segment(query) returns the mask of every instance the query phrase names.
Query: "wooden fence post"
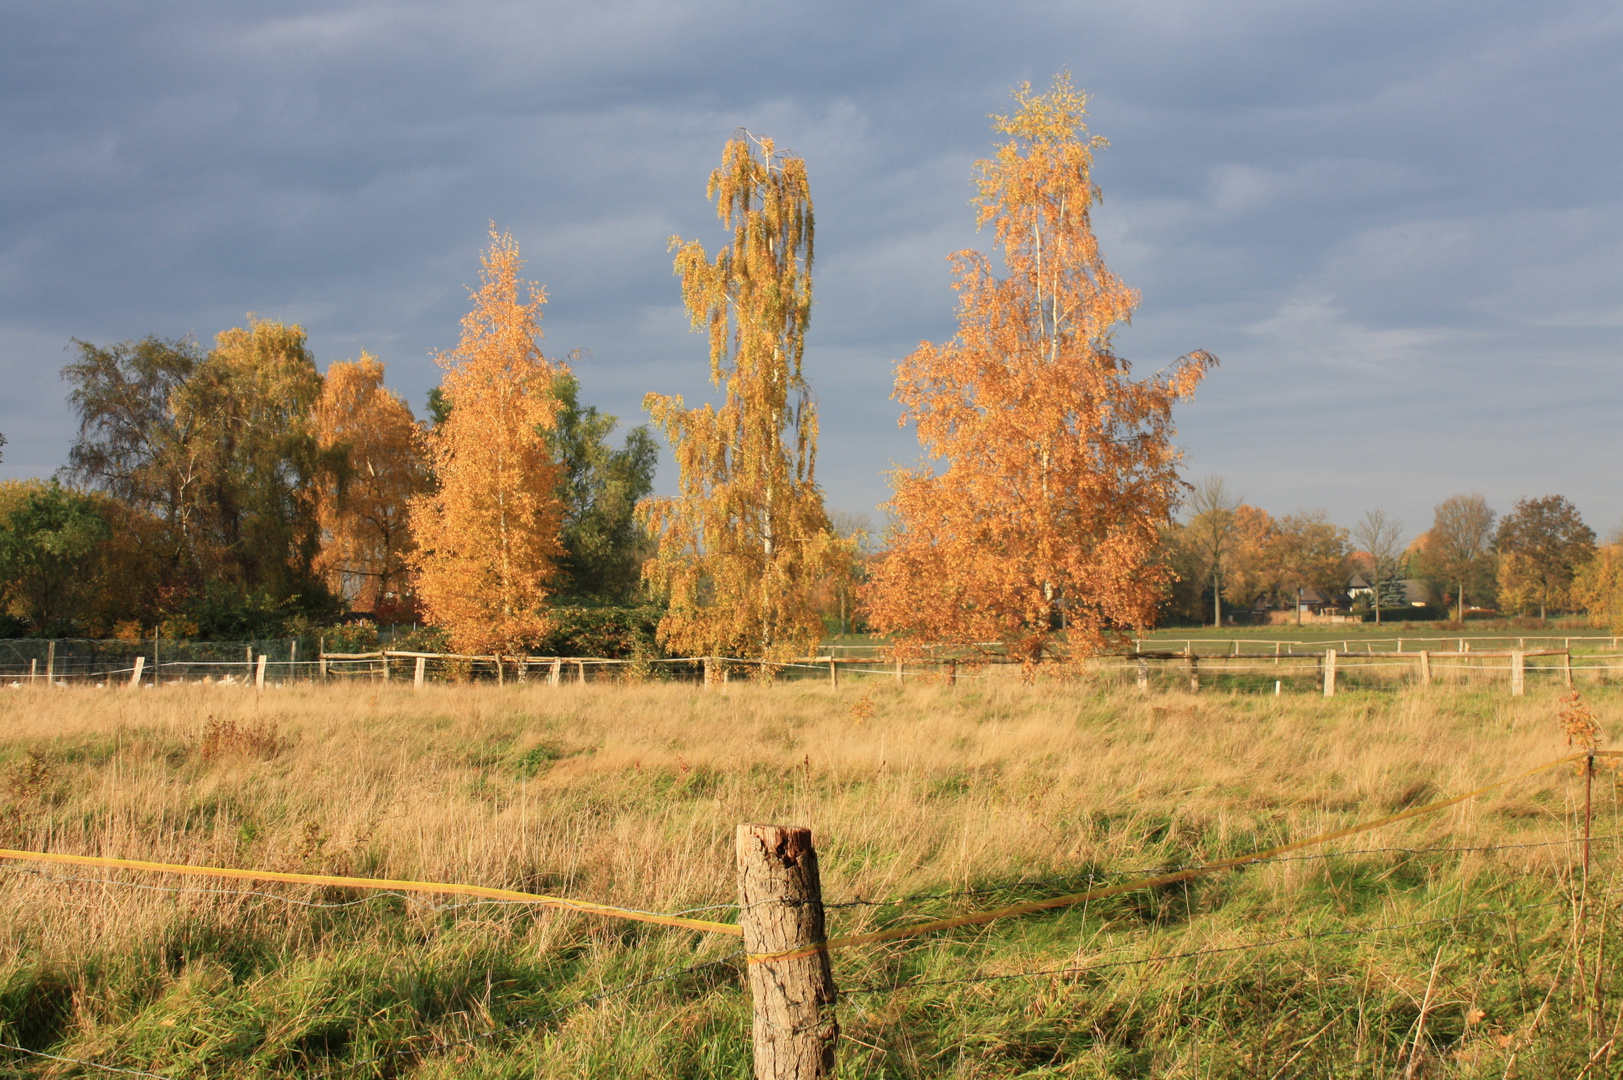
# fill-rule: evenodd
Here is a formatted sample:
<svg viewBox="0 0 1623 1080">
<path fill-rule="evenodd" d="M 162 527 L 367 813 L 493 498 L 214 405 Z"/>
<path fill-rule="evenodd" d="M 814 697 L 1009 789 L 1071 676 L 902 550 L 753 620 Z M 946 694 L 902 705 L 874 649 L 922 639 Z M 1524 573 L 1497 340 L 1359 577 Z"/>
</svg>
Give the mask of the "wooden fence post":
<svg viewBox="0 0 1623 1080">
<path fill-rule="evenodd" d="M 828 662 L 829 666 L 829 671 L 830 685 L 836 689 L 839 684 L 838 670 L 835 658 L 831 655 Z"/>
<path fill-rule="evenodd" d="M 1137 660 L 1137 669 L 1136 678 L 1138 690 L 1147 691 L 1149 687 L 1149 668 L 1148 661 L 1142 657 Z"/>
<path fill-rule="evenodd" d="M 145 665 L 145 658 L 144 654 L 138 654 L 135 658 L 133 671 L 130 682 L 130 689 L 137 689 L 141 686 L 141 681 Z"/>
<path fill-rule="evenodd" d="M 1431 684 L 1430 650 L 1422 649 L 1418 654 L 1420 665 L 1421 681 L 1421 685 L 1428 686 Z"/>
<path fill-rule="evenodd" d="M 414 689 L 419 690 L 423 689 L 425 684 L 426 666 L 426 657 L 420 656 L 416 658 L 414 677 Z"/>
<path fill-rule="evenodd" d="M 782 953 L 799 954 L 776 959 L 746 962 L 748 983 L 753 1001 L 754 1074 L 757 1080 L 814 1080 L 833 1076 L 839 1030 L 834 1011 L 836 992 L 826 949 L 820 947 L 826 939 L 824 913 L 816 855 L 809 828 L 743 824 L 737 830 L 739 916 L 744 950 L 749 958 Z"/>
<path fill-rule="evenodd" d="M 577 672 L 577 684 L 583 684 L 586 682 L 586 665 L 584 660 L 576 660 Z"/>
<path fill-rule="evenodd" d="M 947 678 L 947 684 L 950 686 L 956 686 L 958 662 L 955 658 L 948 661 Z"/>
<path fill-rule="evenodd" d="M 256 689 L 262 690 L 264 687 L 267 662 L 267 658 L 266 654 L 260 654 L 257 659 L 255 667 L 255 683 Z"/>
<path fill-rule="evenodd" d="M 1186 660 L 1189 689 L 1191 693 L 1198 693 L 1200 687 L 1198 667 L 1198 656 L 1188 651 Z"/>
<path fill-rule="evenodd" d="M 1513 696 L 1525 696 L 1525 665 L 1526 657 L 1524 652 L 1518 649 L 1511 652 L 1511 692 Z"/>
<path fill-rule="evenodd" d="M 498 684 L 500 686 L 504 685 L 504 668 L 502 655 L 498 652 L 494 657 L 495 666 Z"/>
<path fill-rule="evenodd" d="M 551 686 L 559 686 L 561 683 L 561 678 L 562 662 L 561 658 L 554 658 L 551 665 L 548 677 L 548 684 Z"/>
<path fill-rule="evenodd" d="M 1565 684 L 1566 688 L 1570 690 L 1573 686 L 1572 661 L 1570 647 L 1563 651 L 1563 665 Z"/>
<path fill-rule="evenodd" d="M 46 666 L 46 680 L 47 686 L 55 686 L 55 669 L 56 641 L 53 639 L 48 642 Z"/>
<path fill-rule="evenodd" d="M 297 662 L 298 642 L 297 638 L 289 638 L 290 651 L 289 668 L 289 680 L 293 681 L 297 679 Z"/>
<path fill-rule="evenodd" d="M 1324 661 L 1323 678 L 1323 697 L 1335 697 L 1336 687 L 1336 664 L 1337 652 L 1334 648 L 1326 650 Z"/>
<path fill-rule="evenodd" d="M 903 663 L 899 658 L 896 662 L 895 673 L 896 681 L 900 684 L 904 682 L 903 667 Z"/>
<path fill-rule="evenodd" d="M 328 679 L 328 666 L 325 651 L 325 640 L 323 634 L 318 640 L 318 672 L 320 680 L 324 682 Z"/>
</svg>

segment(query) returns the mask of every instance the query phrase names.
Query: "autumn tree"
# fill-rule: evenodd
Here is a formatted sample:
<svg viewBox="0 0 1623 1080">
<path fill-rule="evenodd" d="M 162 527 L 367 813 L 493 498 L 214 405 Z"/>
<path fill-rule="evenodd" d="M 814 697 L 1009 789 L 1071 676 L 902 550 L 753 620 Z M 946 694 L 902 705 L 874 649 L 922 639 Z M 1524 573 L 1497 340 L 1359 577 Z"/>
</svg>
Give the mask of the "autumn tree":
<svg viewBox="0 0 1623 1080">
<path fill-rule="evenodd" d="M 1399 574 L 1403 559 L 1402 522 L 1388 516 L 1384 510 L 1377 508 L 1368 511 L 1350 533 L 1350 539 L 1366 555 L 1376 623 L 1380 623 L 1388 584 Z"/>
<path fill-rule="evenodd" d="M 1276 526 L 1271 516 L 1261 508 L 1242 503 L 1234 510 L 1234 527 L 1224 568 L 1224 595 L 1229 604 L 1236 606 L 1249 606 L 1270 588 L 1276 577 L 1271 559 Z"/>
<path fill-rule="evenodd" d="M 204 354 L 190 340 L 166 341 L 155 337 L 104 347 L 76 341 L 80 356 L 63 370 L 81 429 L 70 454 L 68 476 L 119 501 L 136 519 L 153 518 L 161 527 L 132 533 L 157 549 L 148 552 L 146 578 L 162 584 L 165 610 L 205 603 L 211 611 L 224 612 L 234 604 L 287 614 L 328 614 L 332 601 L 312 566 L 319 544 L 313 484 L 323 465 L 310 414 L 323 385 L 301 327 L 250 317 L 248 326 L 219 334 L 214 349 Z M 195 620 L 203 633 L 222 630 L 201 617 Z"/>
<path fill-rule="evenodd" d="M 443 370 L 442 391 L 450 410 L 426 441 L 437 489 L 411 500 L 410 521 L 417 548 L 409 559 L 416 572 L 416 591 L 428 620 L 448 630 L 452 647 L 461 652 L 518 651 L 546 636 L 552 625 L 545 608 L 563 551 L 559 538 L 563 514 L 559 468 L 548 447 L 548 434 L 556 423 L 555 381 L 565 372 L 541 354 L 539 318 L 545 295 L 538 285 L 520 280 L 522 262 L 516 243 L 491 227 L 491 246 L 482 256 L 482 287 L 472 291 L 474 309 L 464 318 L 458 347 L 437 357 Z"/>
<path fill-rule="evenodd" d="M 1091 178 L 1092 154 L 1104 141 L 1085 135 L 1085 97 L 1062 75 L 1045 95 L 1021 87 L 1015 115 L 995 118 L 994 129 L 1009 138 L 979 169 L 978 223 L 991 226 L 1008 274 L 997 277 L 989 256 L 966 250 L 951 256 L 959 296 L 958 335 L 944 344 L 923 343 L 898 365 L 894 396 L 905 406 L 901 424 L 915 424 L 927 461 L 894 474 L 890 546 L 865 590 L 871 623 L 904 654 L 934 643 L 974 646 L 994 641 L 1001 652 L 1032 662 L 1049 653 L 1063 623 L 1073 655 L 1101 650 L 1114 631 L 1149 625 L 1172 572 L 1157 556 L 1159 536 L 1180 494 L 1171 412 L 1217 361 L 1205 352 L 1191 353 L 1154 376 L 1138 380 L 1113 348 L 1113 330 L 1128 320 L 1139 296 L 1106 269 L 1091 227 L 1090 208 L 1099 193 Z"/>
<path fill-rule="evenodd" d="M 721 405 L 688 409 L 680 396 L 647 395 L 645 406 L 672 446 L 680 472 L 677 496 L 646 501 L 644 518 L 657 540 L 656 554 L 645 566 L 645 581 L 670 604 L 658 630 L 663 644 L 677 651 L 784 659 L 811 650 L 824 632 L 815 597 L 819 583 L 844 572 L 843 546 L 832 532 L 814 471 L 818 421 L 801 365 L 812 302 L 813 214 L 804 160 L 778 151 L 772 140 L 743 134 L 729 141 L 706 189 L 732 241 L 711 258 L 698 241 L 671 240 L 692 326 L 709 332 L 711 382 L 724 392 Z"/>
<path fill-rule="evenodd" d="M 1551 604 L 1565 604 L 1566 591 L 1579 567 L 1596 553 L 1596 535 L 1583 521 L 1576 507 L 1562 496 L 1554 495 L 1541 498 L 1520 500 L 1501 522 L 1494 542 L 1499 556 L 1498 580 L 1501 604 L 1522 609 L 1536 603 L 1542 620 Z"/>
<path fill-rule="evenodd" d="M 1230 560 L 1237 524 L 1236 512 L 1242 501 L 1242 497 L 1231 493 L 1221 476 L 1209 476 L 1196 483 L 1187 500 L 1189 515 L 1184 531 L 1185 542 L 1191 546 L 1205 566 L 1213 592 L 1214 626 L 1222 626 L 1222 603 L 1223 573 L 1225 562 Z"/>
<path fill-rule="evenodd" d="M 312 412 L 318 445 L 329 454 L 328 467 L 315 492 L 321 547 L 316 566 L 332 588 L 356 610 L 378 613 L 380 608 L 399 607 L 407 591 L 407 557 L 412 545 L 407 506 L 412 498 L 426 491 L 427 475 L 420 451 L 421 429 L 404 401 L 383 386 L 384 364 L 364 351 L 359 360 L 333 362 L 326 371 L 322 395 Z"/>
<path fill-rule="evenodd" d="M 1593 625 L 1608 628 L 1615 634 L 1623 632 L 1623 543 L 1614 542 L 1599 547 L 1590 559 L 1577 568 L 1570 589 L 1572 601 L 1587 613 Z"/>
<path fill-rule="evenodd" d="M 1457 618 L 1463 620 L 1468 584 L 1490 554 L 1495 514 L 1480 494 L 1451 496 L 1435 507 L 1433 527 L 1427 533 L 1421 550 L 1423 561 L 1436 576 L 1456 585 Z"/>
<path fill-rule="evenodd" d="M 1347 583 L 1350 567 L 1347 530 L 1330 522 L 1322 509 L 1281 516 L 1276 520 L 1269 553 L 1277 572 L 1276 587 L 1282 600 L 1294 600 L 1296 604 L 1298 623 L 1301 617 L 1300 595 L 1303 591 L 1312 590 L 1331 596 L 1340 593 Z"/>
</svg>

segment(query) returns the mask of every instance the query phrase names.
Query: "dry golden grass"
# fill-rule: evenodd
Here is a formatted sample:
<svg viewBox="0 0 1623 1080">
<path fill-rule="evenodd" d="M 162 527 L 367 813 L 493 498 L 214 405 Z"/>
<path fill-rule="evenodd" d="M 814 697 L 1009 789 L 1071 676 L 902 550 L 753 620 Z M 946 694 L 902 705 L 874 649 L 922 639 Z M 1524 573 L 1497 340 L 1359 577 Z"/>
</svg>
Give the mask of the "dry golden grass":
<svg viewBox="0 0 1623 1080">
<path fill-rule="evenodd" d="M 1566 754 L 1554 689 L 1521 698 L 1465 687 L 1334 698 L 1106 692 L 1078 683 L 900 687 L 878 680 L 835 690 L 821 684 L 466 687 L 351 684 L 266 689 L 189 685 L 141 691 L 4 691 L 0 759 L 0 847 L 100 854 L 148 860 L 516 887 L 665 912 L 731 902 L 733 829 L 746 820 L 808 824 L 815 832 L 828 899 L 889 897 L 1228 856 L 1457 793 Z M 55 964 L 75 972 L 77 1003 L 60 1037 L 86 1054 L 123 1052 L 141 1010 L 108 991 L 102 1007 L 83 957 L 137 956 L 153 941 L 176 941 L 176 921 L 272 934 L 280 956 L 315 956 L 336 947 L 307 912 L 266 905 L 232 882 L 165 880 L 212 891 L 178 895 L 11 871 L 0 879 L 0 970 Z M 1346 896 L 1327 862 L 1260 867 L 1241 886 L 1213 885 L 1206 909 L 1227 914 L 1176 927 L 1209 944 L 1290 933 L 1295 919 L 1410 912 L 1399 892 L 1368 900 L 1396 862 Z M 404 934 L 443 950 L 498 949 L 544 958 L 584 947 L 611 959 L 652 940 L 669 960 L 674 941 L 575 915 L 473 916 L 447 929 L 440 914 L 408 909 L 405 926 L 356 929 L 378 954 L 408 962 Z M 1573 837 L 1581 785 L 1565 768 L 1343 847 L 1490 845 Z M 1506 882 L 1539 882 L 1554 897 L 1571 878 L 1573 848 L 1560 845 L 1454 856 L 1413 885 L 1416 911 L 1436 900 L 1427 879 L 1494 898 Z M 1014 970 L 1151 943 L 1168 929 L 1152 923 L 1122 938 L 1073 925 L 1060 944 L 1026 928 L 974 960 L 977 971 Z M 201 1017 L 233 977 L 194 958 L 166 978 L 168 1008 Z M 575 1021 L 576 1068 L 602 1056 L 616 1006 Z M 895 949 L 844 959 L 843 979 L 896 972 L 909 954 Z M 903 1023 L 878 1001 L 846 1026 L 872 1042 Z M 1598 832 L 1617 832 L 1612 774 L 1600 781 Z M 862 907 L 835 913 L 836 932 L 861 929 L 883 916 Z M 1402 966 L 1390 976 L 1403 995 L 1423 991 L 1427 972 Z M 1590 700 L 1613 731 L 1618 695 L 1602 688 Z M 467 1031 L 492 1022 L 487 1000 L 462 1010 Z M 345 894 L 271 885 L 276 894 L 341 901 Z M 675 1066 L 656 1057 L 636 1072 L 670 1076 Z M 132 875 L 84 870 L 76 876 L 152 883 Z"/>
</svg>

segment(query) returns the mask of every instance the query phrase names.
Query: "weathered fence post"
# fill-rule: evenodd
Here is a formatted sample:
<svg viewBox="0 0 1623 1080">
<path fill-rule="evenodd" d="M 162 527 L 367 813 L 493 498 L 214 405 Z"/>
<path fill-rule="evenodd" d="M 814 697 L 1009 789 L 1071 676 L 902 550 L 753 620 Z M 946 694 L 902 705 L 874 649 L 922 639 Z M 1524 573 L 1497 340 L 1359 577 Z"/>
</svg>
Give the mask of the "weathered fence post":
<svg viewBox="0 0 1623 1080">
<path fill-rule="evenodd" d="M 1198 665 L 1198 656 L 1188 651 L 1186 659 L 1189 689 L 1191 693 L 1198 693 L 1200 687 Z"/>
<path fill-rule="evenodd" d="M 948 661 L 947 684 L 950 686 L 956 686 L 958 662 L 955 658 Z"/>
<path fill-rule="evenodd" d="M 824 913 L 816 855 L 809 828 L 743 824 L 736 831 L 740 916 L 749 987 L 753 1001 L 754 1074 L 757 1080 L 811 1080 L 833 1076 L 839 1031 L 834 1012 L 836 993 L 827 952 Z"/>
<path fill-rule="evenodd" d="M 1563 669 L 1566 688 L 1570 690 L 1573 686 L 1572 661 L 1570 647 L 1563 651 Z"/>
<path fill-rule="evenodd" d="M 502 655 L 498 652 L 494 657 L 494 661 L 498 685 L 504 685 L 504 668 Z"/>
<path fill-rule="evenodd" d="M 257 659 L 255 667 L 255 683 L 256 689 L 262 690 L 264 688 L 267 663 L 267 654 L 260 654 Z"/>
<path fill-rule="evenodd" d="M 900 684 L 904 682 L 903 663 L 899 658 L 896 662 L 895 673 L 896 681 Z"/>
<path fill-rule="evenodd" d="M 144 654 L 138 654 L 135 658 L 130 684 L 132 690 L 140 687 L 145 665 L 145 658 Z"/>
<path fill-rule="evenodd" d="M 1323 697 L 1335 697 L 1336 687 L 1336 664 L 1337 652 L 1334 648 L 1326 650 L 1324 661 L 1323 676 Z"/>
<path fill-rule="evenodd" d="M 48 642 L 46 665 L 46 681 L 48 686 L 55 686 L 55 669 L 56 641 L 53 639 Z"/>
<path fill-rule="evenodd" d="M 586 683 L 586 664 L 584 660 L 576 660 L 577 672 L 577 683 L 582 684 Z"/>
<path fill-rule="evenodd" d="M 1147 691 L 1149 687 L 1149 668 L 1148 661 L 1141 657 L 1137 661 L 1137 669 L 1136 678 L 1138 690 Z"/>
<path fill-rule="evenodd" d="M 839 684 L 838 670 L 835 658 L 831 655 L 828 660 L 830 684 L 832 687 L 837 688 Z"/>
<path fill-rule="evenodd" d="M 298 641 L 296 637 L 288 639 L 290 648 L 289 655 L 289 680 L 294 682 L 297 678 L 297 661 Z"/>
<path fill-rule="evenodd" d="M 551 686 L 559 686 L 561 683 L 561 678 L 562 662 L 561 658 L 554 658 L 552 662 L 548 676 L 548 684 Z"/>
<path fill-rule="evenodd" d="M 1524 652 L 1518 649 L 1511 652 L 1511 692 L 1513 696 L 1525 696 L 1525 666 L 1526 656 Z"/>
<path fill-rule="evenodd" d="M 324 682 L 328 679 L 328 666 L 325 651 L 325 641 L 324 635 L 318 638 L 318 672 L 320 680 Z"/>
<path fill-rule="evenodd" d="M 423 689 L 425 684 L 426 664 L 426 657 L 418 656 L 415 663 L 414 682 L 414 689 L 419 690 Z"/>
<path fill-rule="evenodd" d="M 1430 650 L 1422 649 L 1418 654 L 1420 665 L 1421 681 L 1421 685 L 1428 686 L 1431 684 Z"/>
</svg>

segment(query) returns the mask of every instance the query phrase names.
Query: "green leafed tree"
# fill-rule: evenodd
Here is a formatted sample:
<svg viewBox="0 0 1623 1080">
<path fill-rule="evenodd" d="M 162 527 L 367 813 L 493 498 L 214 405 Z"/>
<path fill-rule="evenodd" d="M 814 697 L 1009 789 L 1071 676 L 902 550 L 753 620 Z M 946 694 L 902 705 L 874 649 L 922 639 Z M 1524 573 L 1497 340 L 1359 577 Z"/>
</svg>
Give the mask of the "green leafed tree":
<svg viewBox="0 0 1623 1080">
<path fill-rule="evenodd" d="M 62 487 L 56 482 L 14 481 L 0 485 L 0 612 L 13 612 L 35 633 L 55 633 L 78 628 L 72 625 L 89 605 L 90 591 L 94 588 L 102 545 L 113 533 L 93 496 Z"/>
<path fill-rule="evenodd" d="M 602 603 L 626 603 L 636 599 L 643 563 L 652 553 L 651 541 L 636 512 L 638 503 L 651 495 L 659 451 L 647 426 L 632 428 L 618 449 L 609 442 L 619 420 L 579 401 L 579 381 L 571 372 L 556 379 L 553 392 L 559 403 L 557 425 L 548 434 L 554 456 L 563 469 L 563 525 L 560 539 L 566 552 L 561 562 L 560 594 L 565 597 Z"/>
</svg>

